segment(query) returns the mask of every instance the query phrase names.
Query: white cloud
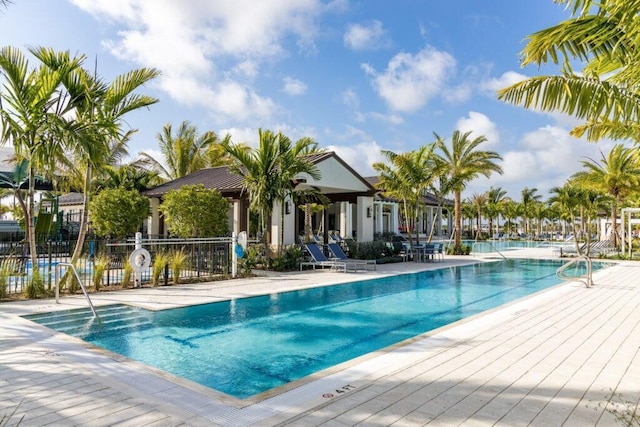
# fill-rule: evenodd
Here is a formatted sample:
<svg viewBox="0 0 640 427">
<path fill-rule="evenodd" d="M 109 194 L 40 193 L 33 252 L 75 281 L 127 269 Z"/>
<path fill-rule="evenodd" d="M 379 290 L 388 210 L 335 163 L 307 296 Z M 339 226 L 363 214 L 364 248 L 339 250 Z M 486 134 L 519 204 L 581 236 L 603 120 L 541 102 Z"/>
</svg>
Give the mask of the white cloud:
<svg viewBox="0 0 640 427">
<path fill-rule="evenodd" d="M 290 95 L 295 96 L 301 95 L 305 93 L 307 89 L 306 84 L 299 80 L 295 79 L 291 77 L 285 77 L 283 80 L 284 87 L 283 88 L 284 92 Z"/>
<path fill-rule="evenodd" d="M 359 50 L 374 49 L 388 45 L 388 43 L 385 39 L 385 31 L 382 22 L 375 20 L 368 25 L 356 24 L 352 24 L 348 26 L 343 38 L 344 45 L 349 48 L 355 50 Z"/>
<path fill-rule="evenodd" d="M 377 174 L 371 165 L 376 162 L 380 162 L 384 160 L 380 153 L 382 148 L 374 141 L 368 141 L 366 142 L 361 142 L 357 144 L 349 146 L 341 145 L 330 145 L 326 147 L 329 151 L 333 151 L 352 168 L 362 176 L 372 176 Z"/>
<path fill-rule="evenodd" d="M 522 74 L 513 71 L 509 71 L 504 73 L 500 77 L 484 80 L 480 85 L 480 89 L 485 92 L 491 95 L 491 96 L 495 96 L 495 92 L 499 90 L 510 86 L 524 80 L 528 78 L 528 77 Z"/>
<path fill-rule="evenodd" d="M 404 123 L 403 119 L 400 115 L 396 114 L 383 114 L 375 112 L 370 112 L 372 113 L 368 113 L 368 116 L 377 121 L 385 122 L 390 124 L 397 125 Z"/>
<path fill-rule="evenodd" d="M 355 109 L 359 108 L 359 99 L 356 93 L 351 89 L 346 89 L 348 90 L 343 91 L 341 95 L 341 99 L 344 105 L 353 109 Z"/>
<path fill-rule="evenodd" d="M 498 145 L 500 141 L 500 135 L 496 124 L 490 120 L 487 116 L 481 113 L 470 111 L 468 117 L 457 119 L 456 128 L 462 132 L 472 131 L 471 137 L 475 138 L 482 135 L 486 137 L 487 141 L 483 145 L 483 149 L 491 149 Z"/>
<path fill-rule="evenodd" d="M 297 45 L 312 48 L 317 29 L 316 20 L 326 9 L 320 0 L 275 0 L 255 2 L 251 0 L 215 1 L 184 0 L 179 2 L 168 0 L 71 0 L 74 4 L 97 18 L 106 20 L 118 30 L 116 38 L 104 41 L 104 46 L 117 58 L 147 67 L 154 67 L 163 71 L 157 85 L 181 103 L 208 107 L 214 117 L 225 116 L 238 120 L 261 119 L 267 117 L 275 102 L 258 94 L 243 80 L 256 78 L 260 62 L 280 57 L 288 52 L 285 46 L 291 36 L 297 41 Z M 219 63 L 235 73 L 235 77 L 220 70 Z"/>
<path fill-rule="evenodd" d="M 378 95 L 384 99 L 392 110 L 404 112 L 413 112 L 425 106 L 431 98 L 442 93 L 448 79 L 454 72 L 456 64 L 455 59 L 448 53 L 439 51 L 434 48 L 428 46 L 414 55 L 406 53 L 399 53 L 390 60 L 384 73 L 377 73 L 374 68 L 367 64 L 362 64 L 362 68 L 372 79 L 372 84 Z"/>
</svg>

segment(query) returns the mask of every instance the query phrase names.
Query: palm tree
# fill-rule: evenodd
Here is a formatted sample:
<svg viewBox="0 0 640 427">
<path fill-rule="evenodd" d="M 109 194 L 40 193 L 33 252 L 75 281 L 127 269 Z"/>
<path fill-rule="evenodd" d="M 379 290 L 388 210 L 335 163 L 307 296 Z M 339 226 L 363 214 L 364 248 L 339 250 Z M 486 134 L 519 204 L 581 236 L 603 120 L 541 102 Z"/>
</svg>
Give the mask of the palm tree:
<svg viewBox="0 0 640 427">
<path fill-rule="evenodd" d="M 533 213 L 531 208 L 541 199 L 541 195 L 537 194 L 537 188 L 532 188 L 524 187 L 521 192 L 522 198 L 521 197 L 522 212 L 524 223 L 524 233 L 528 236 L 530 229 L 530 219 Z"/>
<path fill-rule="evenodd" d="M 509 235 L 512 231 L 512 221 L 519 217 L 521 214 L 521 205 L 517 203 L 510 199 L 504 201 L 501 207 L 502 216 L 507 220 L 506 231 Z"/>
<path fill-rule="evenodd" d="M 488 198 L 487 193 L 474 193 L 469 200 L 469 202 L 473 207 L 475 211 L 476 223 L 476 232 L 475 239 L 477 240 L 481 238 L 481 229 L 482 211 L 488 203 Z"/>
<path fill-rule="evenodd" d="M 612 201 L 611 207 L 612 237 L 613 242 L 617 246 L 619 238 L 617 228 L 617 210 L 628 196 L 634 192 L 640 182 L 640 160 L 636 151 L 617 144 L 612 149 L 606 157 L 602 152 L 600 162 L 590 159 L 581 162 L 585 170 L 577 172 L 572 178 L 579 184 L 587 188 L 599 191 L 611 197 Z"/>
<path fill-rule="evenodd" d="M 120 165 L 104 165 L 101 176 L 95 179 L 95 190 L 99 191 L 103 189 L 109 188 L 113 189 L 118 188 L 129 190 L 135 190 L 140 192 L 161 184 L 163 181 L 160 177 L 157 171 L 143 168 L 134 163 Z"/>
<path fill-rule="evenodd" d="M 488 177 L 493 171 L 502 174 L 502 169 L 495 161 L 503 159 L 498 153 L 491 151 L 483 151 L 478 149 L 479 145 L 486 141 L 486 137 L 482 136 L 470 139 L 471 131 L 463 133 L 457 130 L 453 132 L 451 148 L 447 146 L 444 140 L 436 134 L 436 144 L 442 153 L 438 157 L 438 161 L 447 172 L 449 177 L 454 194 L 454 254 L 463 254 L 461 242 L 461 194 L 469 182 L 481 175 Z"/>
<path fill-rule="evenodd" d="M 487 192 L 487 201 L 485 209 L 485 212 L 488 217 L 489 225 L 489 233 L 491 237 L 493 230 L 493 218 L 496 218 L 497 222 L 499 223 L 500 208 L 502 203 L 506 200 L 506 196 L 507 192 L 500 187 L 496 188 L 492 186 Z"/>
<path fill-rule="evenodd" d="M 522 54 L 521 66 L 533 64 L 539 67 L 548 62 L 561 65 L 563 74 L 533 77 L 499 91 L 499 98 L 507 102 L 542 111 L 558 111 L 577 117 L 585 122 L 572 130 L 572 134 L 579 137 L 585 134 L 589 140 L 598 140 L 604 137 L 640 141 L 640 73 L 637 66 L 640 61 L 640 53 L 637 42 L 637 36 L 640 32 L 640 23 L 637 18 L 640 13 L 640 3 L 636 1 L 620 0 L 557 0 L 556 3 L 566 3 L 572 18 L 528 36 L 528 42 Z M 585 68 L 578 73 L 573 71 L 574 63 L 586 63 Z"/>
<path fill-rule="evenodd" d="M 35 216 L 34 198 L 36 173 L 52 169 L 56 159 L 60 158 L 64 140 L 59 137 L 61 129 L 65 127 L 63 117 L 68 111 L 60 99 L 59 89 L 64 79 L 80 66 L 84 57 L 71 58 L 68 52 L 58 53 L 47 51 L 48 55 L 59 64 L 55 71 L 43 65 L 30 71 L 28 61 L 20 51 L 11 47 L 5 47 L 0 52 L 0 72 L 5 79 L 5 83 L 2 98 L 9 105 L 8 109 L 0 108 L 0 116 L 2 120 L 2 129 L 1 144 L 13 143 L 17 163 L 26 162 L 28 187 L 26 204 L 23 206 L 25 222 L 25 230 L 33 265 L 37 265 L 37 252 L 34 220 Z M 44 50 L 29 49 L 35 55 Z M 33 269 L 36 276 L 38 269 Z"/>
<path fill-rule="evenodd" d="M 159 75 L 159 70 L 145 68 L 133 70 L 117 77 L 109 83 L 103 81 L 79 66 L 74 72 L 66 75 L 62 82 L 68 93 L 68 107 L 73 112 L 65 133 L 68 138 L 68 147 L 73 153 L 72 165 L 83 171 L 84 182 L 83 187 L 83 207 L 79 233 L 74 251 L 70 263 L 75 263 L 81 255 L 87 230 L 90 198 L 94 171 L 100 171 L 105 165 L 112 164 L 126 151 L 126 144 L 134 130 L 123 131 L 126 113 L 154 105 L 158 100 L 152 97 L 135 93 L 136 90 Z M 62 66 L 49 51 L 42 49 L 34 54 L 50 69 L 55 72 Z"/>
<path fill-rule="evenodd" d="M 250 209 L 260 216 L 260 226 L 264 233 L 266 250 L 271 258 L 271 250 L 270 245 L 271 237 L 270 224 L 275 205 L 280 202 L 282 207 L 285 200 L 294 190 L 294 179 L 297 175 L 306 174 L 316 180 L 320 179 L 320 173 L 316 165 L 309 161 L 307 154 L 315 149 L 315 142 L 309 138 L 302 138 L 292 145 L 291 140 L 280 132 L 276 134 L 272 131 L 259 129 L 259 144 L 257 148 L 252 150 L 247 150 L 245 146 L 229 143 L 223 145 L 227 153 L 235 159 L 235 163 L 231 167 L 232 171 L 242 177 L 243 191 L 248 192 Z"/>
<path fill-rule="evenodd" d="M 141 159 L 140 163 L 148 164 L 166 178 L 172 180 L 179 178 L 209 166 L 214 166 L 225 164 L 225 152 L 222 146 L 231 142 L 228 134 L 221 142 L 213 131 L 208 131 L 199 136 L 196 127 L 187 121 L 183 121 L 179 126 L 174 136 L 172 125 L 169 123 L 164 126 L 161 133 L 158 133 L 156 137 L 159 143 L 160 149 L 167 167 L 160 161 L 145 152 L 140 153 Z"/>
<path fill-rule="evenodd" d="M 583 254 L 579 243 L 578 234 L 579 229 L 578 228 L 576 218 L 580 211 L 581 201 L 583 194 L 582 190 L 573 182 L 569 181 L 561 187 L 555 187 L 550 190 L 552 194 L 548 201 L 557 208 L 560 213 L 560 217 L 571 225 L 573 231 L 575 247 L 578 254 Z"/>
<path fill-rule="evenodd" d="M 410 152 L 398 154 L 383 149 L 381 153 L 391 164 L 377 162 L 372 165 L 375 170 L 379 172 L 380 179 L 377 185 L 384 193 L 401 201 L 403 206 L 404 216 L 407 223 L 407 231 L 410 242 L 412 238 L 411 224 L 416 225 L 425 192 L 431 187 L 434 180 L 438 175 L 438 171 L 434 155 L 435 144 L 428 144 Z M 419 235 L 416 242 L 419 243 Z"/>
</svg>

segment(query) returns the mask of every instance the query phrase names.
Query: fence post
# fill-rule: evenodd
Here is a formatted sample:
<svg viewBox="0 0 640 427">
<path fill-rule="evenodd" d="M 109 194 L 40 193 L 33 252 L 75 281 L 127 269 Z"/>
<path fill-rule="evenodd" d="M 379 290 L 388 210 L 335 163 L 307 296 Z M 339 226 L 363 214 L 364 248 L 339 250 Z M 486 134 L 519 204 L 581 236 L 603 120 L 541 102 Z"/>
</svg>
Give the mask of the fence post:
<svg viewBox="0 0 640 427">
<path fill-rule="evenodd" d="M 237 268 L 238 258 L 235 250 L 235 246 L 237 243 L 237 234 L 234 230 L 232 233 L 231 254 L 232 252 L 232 278 L 236 278 L 237 276 Z"/>
</svg>

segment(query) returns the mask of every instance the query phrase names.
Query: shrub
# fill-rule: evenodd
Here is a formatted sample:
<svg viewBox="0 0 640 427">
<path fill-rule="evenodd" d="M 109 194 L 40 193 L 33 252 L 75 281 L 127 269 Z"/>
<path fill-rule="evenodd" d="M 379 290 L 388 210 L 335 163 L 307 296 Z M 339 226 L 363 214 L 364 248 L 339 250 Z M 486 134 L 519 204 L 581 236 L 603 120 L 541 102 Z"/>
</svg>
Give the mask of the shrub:
<svg viewBox="0 0 640 427">
<path fill-rule="evenodd" d="M 179 284 L 179 280 L 180 276 L 182 270 L 186 267 L 188 259 L 187 254 L 182 250 L 178 250 L 180 251 L 175 251 L 170 255 L 168 263 L 172 273 L 173 279 L 173 284 Z"/>
<path fill-rule="evenodd" d="M 8 298 L 8 293 L 7 288 L 10 284 L 9 279 L 17 270 L 17 261 L 14 257 L 10 257 L 3 259 L 0 263 L 0 299 Z"/>
<path fill-rule="evenodd" d="M 159 284 L 160 277 L 163 273 L 167 264 L 170 262 L 170 258 L 168 254 L 164 252 L 158 252 L 155 257 L 155 259 L 152 268 L 152 286 L 158 286 Z"/>
<path fill-rule="evenodd" d="M 124 271 L 123 278 L 121 284 L 122 288 L 127 288 L 131 287 L 132 281 L 133 272 L 133 268 L 128 260 L 128 256 L 124 263 Z"/>
<path fill-rule="evenodd" d="M 108 268 L 110 261 L 108 257 L 103 255 L 100 255 L 94 258 L 93 273 L 92 281 L 93 285 L 95 291 L 99 291 L 104 273 Z"/>
<path fill-rule="evenodd" d="M 253 269 L 260 265 L 264 264 L 264 244 L 251 244 L 246 248 L 245 252 L 245 256 L 239 260 L 239 266 L 241 273 L 246 275 L 251 274 Z"/>
<path fill-rule="evenodd" d="M 136 190 L 110 189 L 103 190 L 91 200 L 90 210 L 93 228 L 96 234 L 102 236 L 109 236 L 115 238 L 121 238 L 136 232 L 145 219 L 147 219 L 150 213 L 150 206 L 148 197 L 140 195 Z"/>
<path fill-rule="evenodd" d="M 25 289 L 25 293 L 28 298 L 34 299 L 41 295 L 45 293 L 44 283 L 42 278 L 39 273 L 37 267 L 33 269 L 33 275 L 30 279 Z"/>
<path fill-rule="evenodd" d="M 271 260 L 271 267 L 276 271 L 290 271 L 298 269 L 300 262 L 302 262 L 304 255 L 302 250 L 300 246 L 296 245 L 289 245 L 284 248 L 281 256 L 276 257 Z"/>
</svg>

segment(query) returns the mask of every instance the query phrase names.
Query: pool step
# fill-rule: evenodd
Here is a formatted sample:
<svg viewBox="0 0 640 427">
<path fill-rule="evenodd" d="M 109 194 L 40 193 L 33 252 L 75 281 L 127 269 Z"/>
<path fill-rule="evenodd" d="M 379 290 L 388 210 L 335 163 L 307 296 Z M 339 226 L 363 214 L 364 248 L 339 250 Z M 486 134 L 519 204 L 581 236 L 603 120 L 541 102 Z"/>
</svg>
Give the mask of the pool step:
<svg viewBox="0 0 640 427">
<path fill-rule="evenodd" d="M 79 336 L 83 336 L 89 333 L 108 328 L 110 331 L 133 327 L 138 328 L 151 326 L 152 324 L 145 312 L 145 310 L 124 305 L 116 305 L 96 308 L 99 320 L 94 319 L 90 309 L 84 309 L 53 313 L 24 316 L 28 319 L 47 327 L 70 335 Z"/>
</svg>

